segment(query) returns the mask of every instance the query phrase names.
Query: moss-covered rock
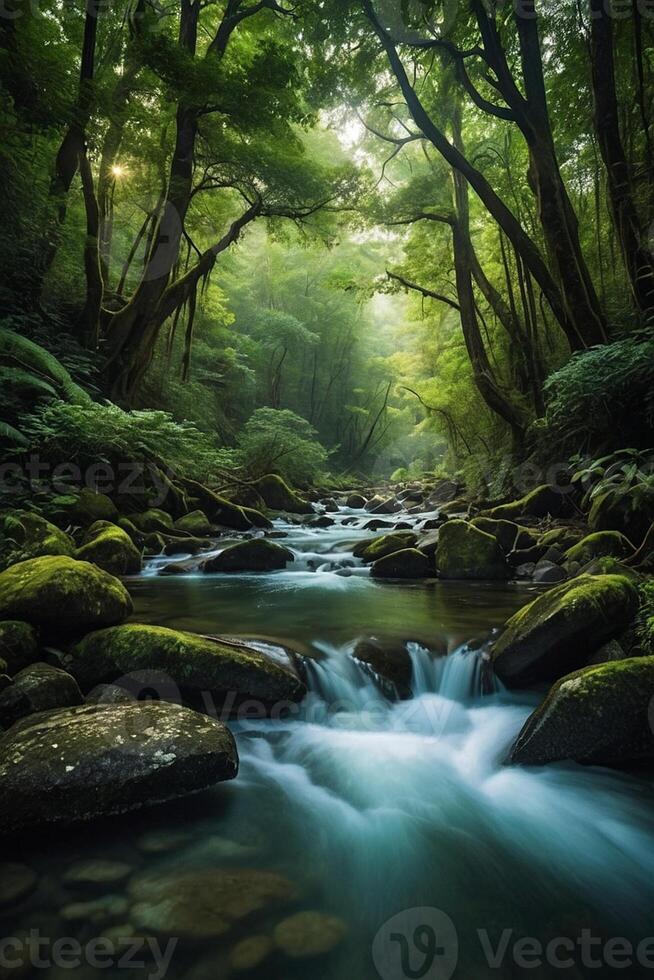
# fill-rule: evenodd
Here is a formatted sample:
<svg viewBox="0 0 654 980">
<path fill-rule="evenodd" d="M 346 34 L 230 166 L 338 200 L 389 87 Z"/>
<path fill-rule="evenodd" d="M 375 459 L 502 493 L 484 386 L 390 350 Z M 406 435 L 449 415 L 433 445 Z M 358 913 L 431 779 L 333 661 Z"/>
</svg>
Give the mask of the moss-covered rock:
<svg viewBox="0 0 654 980">
<path fill-rule="evenodd" d="M 105 494 L 96 492 L 89 488 L 83 488 L 77 497 L 75 504 L 70 507 L 69 516 L 72 523 L 86 527 L 98 521 L 114 522 L 119 518 L 118 509 L 110 498 Z"/>
<path fill-rule="evenodd" d="M 510 577 L 510 571 L 500 547 L 495 537 L 463 520 L 450 520 L 440 528 L 438 546 L 436 550 L 436 568 L 440 577 L 446 579 L 505 580 Z"/>
<path fill-rule="evenodd" d="M 153 687 L 159 689 L 157 678 L 164 677 L 166 681 L 159 695 L 165 700 L 172 681 L 172 696 L 176 695 L 175 685 L 193 701 L 207 693 L 221 702 L 228 696 L 255 699 L 267 705 L 282 701 L 298 701 L 305 694 L 304 685 L 292 668 L 273 661 L 260 652 L 246 646 L 181 631 L 141 624 L 127 624 L 89 634 L 73 649 L 73 660 L 70 670 L 85 691 L 103 683 L 111 683 L 119 679 L 129 685 L 128 675 L 136 673 L 135 684 L 147 687 L 147 674 L 154 675 Z"/>
<path fill-rule="evenodd" d="M 152 532 L 145 535 L 143 541 L 144 556 L 156 556 L 162 554 L 167 543 L 162 534 L 156 532 Z"/>
<path fill-rule="evenodd" d="M 582 576 L 554 588 L 527 605 L 509 620 L 504 631 L 491 650 L 492 663 L 498 676 L 510 687 L 525 687 L 542 682 L 555 680 L 586 664 L 599 647 L 622 632 L 636 614 L 638 607 L 638 592 L 628 577 L 618 575 Z"/>
<path fill-rule="evenodd" d="M 122 529 L 127 534 L 138 549 L 142 549 L 144 545 L 145 539 L 144 533 L 138 530 L 131 520 L 125 517 L 120 517 L 115 524 Z"/>
<path fill-rule="evenodd" d="M 184 485 L 190 496 L 194 499 L 210 521 L 221 526 L 236 530 L 247 530 L 255 526 L 243 507 L 239 506 L 196 481 L 184 480 Z"/>
<path fill-rule="evenodd" d="M 634 546 L 638 547 L 643 541 L 647 532 L 654 521 L 654 504 L 643 495 L 642 500 L 629 493 L 619 495 L 613 492 L 607 492 L 596 497 L 593 501 L 588 517 L 588 524 L 592 531 L 617 530 L 623 532 Z"/>
<path fill-rule="evenodd" d="M 112 575 L 121 576 L 138 574 L 141 569 L 141 554 L 125 531 L 119 527 L 108 522 L 100 521 L 92 525 L 85 536 L 83 545 L 77 550 L 75 557 L 79 560 L 91 562 Z"/>
<path fill-rule="evenodd" d="M 580 763 L 622 767 L 645 763 L 651 766 L 654 761 L 654 737 L 650 711 L 654 685 L 654 657 L 641 657 L 607 663 L 579 670 L 562 678 L 554 685 L 543 704 L 528 719 L 511 752 L 510 761 L 517 764 L 538 765 L 565 760 L 573 760 Z"/>
<path fill-rule="evenodd" d="M 572 526 L 558 526 L 549 529 L 538 537 L 538 544 L 546 549 L 553 547 L 559 548 L 563 553 L 580 541 L 585 535 L 585 531 L 578 527 Z"/>
<path fill-rule="evenodd" d="M 33 663 L 17 673 L 12 684 L 0 693 L 0 726 L 8 728 L 21 718 L 34 713 L 64 707 L 69 707 L 83 703 L 82 695 L 76 680 L 67 672 L 44 663 Z"/>
<path fill-rule="evenodd" d="M 86 631 L 123 622 L 132 612 L 132 603 L 128 592 L 119 580 L 90 563 L 63 556 L 47 556 L 21 562 L 0 573 L 0 619 L 19 619 L 40 627 L 56 636 L 82 634 Z"/>
<path fill-rule="evenodd" d="M 173 521 L 171 516 L 165 511 L 156 508 L 152 508 L 141 513 L 131 513 L 128 518 L 133 525 L 143 534 L 158 533 L 166 533 L 173 528 Z"/>
<path fill-rule="evenodd" d="M 195 510 L 190 513 L 178 519 L 175 523 L 175 528 L 189 532 L 195 537 L 205 537 L 214 533 L 214 528 L 205 513 L 201 510 Z"/>
<path fill-rule="evenodd" d="M 516 550 L 528 549 L 537 543 L 537 537 L 530 529 L 517 524 L 512 521 L 482 517 L 477 517 L 470 521 L 473 526 L 495 537 L 502 551 L 506 554 Z"/>
<path fill-rule="evenodd" d="M 74 554 L 75 546 L 70 536 L 37 514 L 25 511 L 17 511 L 4 516 L 0 527 L 1 567 L 41 556 L 54 555 L 63 555 L 70 556 Z"/>
<path fill-rule="evenodd" d="M 595 558 L 610 556 L 618 558 L 624 557 L 632 553 L 633 549 L 627 538 L 618 531 L 603 531 L 589 534 L 565 552 L 565 560 L 570 561 L 576 561 L 583 564 Z"/>
<path fill-rule="evenodd" d="M 435 570 L 432 562 L 420 551 L 415 548 L 405 548 L 379 558 L 374 562 L 371 569 L 371 576 L 375 578 L 410 579 L 417 579 L 435 576 Z"/>
<path fill-rule="evenodd" d="M 253 485 L 263 499 L 270 510 L 301 514 L 313 514 L 313 509 L 311 504 L 304 500 L 288 486 L 282 478 L 274 474 L 268 474 L 255 481 Z"/>
<path fill-rule="evenodd" d="M 366 510 L 373 514 L 381 514 L 390 515 L 399 511 L 403 508 L 395 496 L 389 497 L 384 497 L 379 494 L 375 494 L 366 504 Z"/>
<path fill-rule="evenodd" d="M 411 694 L 412 665 L 410 656 L 406 645 L 399 641 L 390 641 L 373 637 L 366 637 L 358 640 L 352 653 L 352 657 L 367 667 L 386 684 L 394 688 L 398 698 L 409 698 Z"/>
<path fill-rule="evenodd" d="M 415 547 L 417 540 L 417 535 L 411 531 L 385 534 L 370 541 L 361 541 L 353 549 L 354 557 L 360 557 L 365 562 L 373 562 L 399 550 Z"/>
<path fill-rule="evenodd" d="M 572 507 L 570 495 L 564 492 L 560 487 L 545 484 L 537 487 L 517 500 L 492 508 L 485 516 L 496 519 L 516 520 L 523 516 L 541 518 L 549 516 L 556 517 L 562 517 L 571 513 Z"/>
<path fill-rule="evenodd" d="M 174 539 L 167 541 L 163 550 L 164 554 L 168 556 L 185 555 L 195 555 L 203 551 L 206 551 L 215 546 L 216 543 L 206 538 L 194 538 Z"/>
<path fill-rule="evenodd" d="M 39 646 L 37 632 L 30 624 L 21 621 L 9 620 L 0 623 L 0 657 L 4 663 L 4 672 L 13 675 L 37 660 Z"/>
<path fill-rule="evenodd" d="M 349 495 L 346 500 L 346 507 L 353 509 L 362 509 L 366 507 L 367 499 L 361 494 L 356 492 Z"/>
<path fill-rule="evenodd" d="M 181 797 L 207 788 L 221 780 L 234 778 L 239 763 L 233 739 L 226 727 L 207 716 L 176 705 L 153 701 L 110 705 L 85 705 L 42 713 L 18 721 L 0 740 L 0 826 L 5 834 L 50 824 L 65 824 L 122 813 Z"/>
<path fill-rule="evenodd" d="M 237 543 L 226 548 L 218 555 L 206 561 L 203 565 L 203 571 L 212 573 L 225 572 L 269 571 L 285 568 L 287 563 L 294 561 L 294 555 L 290 550 L 265 538 L 260 538 Z"/>
</svg>

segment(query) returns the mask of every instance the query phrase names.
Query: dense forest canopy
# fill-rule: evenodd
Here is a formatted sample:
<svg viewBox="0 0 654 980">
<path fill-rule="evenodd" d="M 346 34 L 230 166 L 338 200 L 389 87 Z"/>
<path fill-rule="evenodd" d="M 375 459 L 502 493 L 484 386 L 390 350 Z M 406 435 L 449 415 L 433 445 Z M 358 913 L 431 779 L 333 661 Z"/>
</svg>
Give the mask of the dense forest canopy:
<svg viewBox="0 0 654 980">
<path fill-rule="evenodd" d="M 322 474 L 462 471 L 472 482 L 505 481 L 497 461 L 616 449 L 626 440 L 645 447 L 651 438 L 654 271 L 649 239 L 652 203 L 652 20 L 638 3 L 623 17 L 601 0 L 505 6 L 427 2 L 220 2 L 32 3 L 10 0 L 0 26 L 2 105 L 2 324 L 44 345 L 82 382 L 126 411 L 155 409 L 204 434 L 216 460 L 276 469 L 302 484 Z M 19 444 L 49 429 L 47 401 L 25 395 L 24 379 L 6 383 L 11 409 L 5 434 Z"/>
</svg>

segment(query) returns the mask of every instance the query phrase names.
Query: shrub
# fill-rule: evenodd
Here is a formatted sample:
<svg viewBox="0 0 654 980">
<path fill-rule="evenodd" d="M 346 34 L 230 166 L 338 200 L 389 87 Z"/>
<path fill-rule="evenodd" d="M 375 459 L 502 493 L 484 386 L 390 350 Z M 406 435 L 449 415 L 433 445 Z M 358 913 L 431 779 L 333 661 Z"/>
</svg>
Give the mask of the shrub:
<svg viewBox="0 0 654 980">
<path fill-rule="evenodd" d="M 250 476 L 255 477 L 271 473 L 279 474 L 288 482 L 297 486 L 306 486 L 321 476 L 329 454 L 318 441 L 316 431 L 307 420 L 288 410 L 280 410 L 269 408 L 259 408 L 253 413 L 241 433 L 238 444 L 240 462 Z"/>
</svg>

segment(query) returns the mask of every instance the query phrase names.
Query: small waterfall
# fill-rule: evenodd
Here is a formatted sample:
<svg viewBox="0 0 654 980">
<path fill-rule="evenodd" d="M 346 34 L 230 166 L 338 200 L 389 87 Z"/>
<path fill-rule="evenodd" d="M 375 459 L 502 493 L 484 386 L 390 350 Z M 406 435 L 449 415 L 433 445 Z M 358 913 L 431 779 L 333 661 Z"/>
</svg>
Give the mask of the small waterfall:
<svg viewBox="0 0 654 980">
<path fill-rule="evenodd" d="M 447 656 L 436 656 L 426 648 L 416 643 L 407 644 L 412 666 L 412 678 L 411 687 L 414 698 L 426 694 L 437 693 L 450 700 L 460 702 L 481 697 L 483 693 L 482 684 L 483 666 L 481 658 L 476 651 L 472 651 L 465 645 Z"/>
</svg>

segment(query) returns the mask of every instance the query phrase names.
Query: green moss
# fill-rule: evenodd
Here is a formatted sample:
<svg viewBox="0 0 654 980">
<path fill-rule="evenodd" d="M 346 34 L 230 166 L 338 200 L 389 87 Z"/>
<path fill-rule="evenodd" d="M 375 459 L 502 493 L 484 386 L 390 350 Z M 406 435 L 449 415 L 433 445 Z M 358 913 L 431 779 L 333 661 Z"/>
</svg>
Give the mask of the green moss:
<svg viewBox="0 0 654 980">
<path fill-rule="evenodd" d="M 371 541 L 361 541 L 353 549 L 354 556 L 362 558 L 364 562 L 374 562 L 392 553 L 404 549 L 411 548 L 417 543 L 417 535 L 412 532 L 393 532 L 376 538 Z"/>
<path fill-rule="evenodd" d="M 171 681 L 187 691 L 221 693 L 232 692 L 271 701 L 279 699 L 298 699 L 304 694 L 304 687 L 295 673 L 290 669 L 270 660 L 261 653 L 238 643 L 227 643 L 190 633 L 142 624 L 128 624 L 91 633 L 74 648 L 71 671 L 85 691 L 98 683 L 108 683 L 134 671 L 154 671 L 164 676 L 169 687 Z"/>
<path fill-rule="evenodd" d="M 470 522 L 473 526 L 495 537 L 504 552 L 509 553 L 514 550 L 523 550 L 534 546 L 537 542 L 537 538 L 529 528 L 519 525 L 514 522 L 501 519 L 494 519 L 486 517 L 477 517 Z"/>
<path fill-rule="evenodd" d="M 120 580 L 89 563 L 62 556 L 46 556 L 22 562 L 0 573 L 0 618 L 24 620 L 56 635 L 82 633 L 88 630 L 122 622 L 132 612 L 132 604 L 128 593 Z"/>
<path fill-rule="evenodd" d="M 253 484 L 256 490 L 265 502 L 267 507 L 275 511 L 282 511 L 300 514 L 313 514 L 313 508 L 289 487 L 282 478 L 274 474 L 269 474 L 262 477 Z"/>
<path fill-rule="evenodd" d="M 292 562 L 295 558 L 290 550 L 263 538 L 251 540 L 239 542 L 224 549 L 219 555 L 206 561 L 202 567 L 205 572 L 267 571 L 284 568 L 288 562 Z"/>
<path fill-rule="evenodd" d="M 113 575 L 117 576 L 138 574 L 141 569 L 141 554 L 134 544 L 129 536 L 122 528 L 105 521 L 100 521 L 92 525 L 85 537 L 84 543 L 78 550 L 75 557 L 80 560 L 89 561 Z"/>
<path fill-rule="evenodd" d="M 173 527 L 172 517 L 164 511 L 156 508 L 152 508 L 141 513 L 134 513 L 129 515 L 129 519 L 134 526 L 140 531 L 145 534 L 154 533 L 164 533 Z"/>
<path fill-rule="evenodd" d="M 436 551 L 436 568 L 441 578 L 449 579 L 501 580 L 510 578 L 510 572 L 496 538 L 470 523 L 463 520 L 450 520 L 440 528 L 438 544 Z"/>
<path fill-rule="evenodd" d="M 26 622 L 10 620 L 8 621 L 0 622 L 0 656 L 4 662 L 4 669 L 0 672 L 14 674 L 37 660 L 39 647 L 37 634 L 34 628 Z"/>
<path fill-rule="evenodd" d="M 371 572 L 372 578 L 419 579 L 435 575 L 435 569 L 432 563 L 424 553 L 414 548 L 405 548 L 385 555 L 376 560 L 372 567 Z"/>
<path fill-rule="evenodd" d="M 175 528 L 189 532 L 195 537 L 204 537 L 212 534 L 214 530 L 212 525 L 205 513 L 201 510 L 196 510 L 178 519 L 175 523 Z"/>
<path fill-rule="evenodd" d="M 72 556 L 75 549 L 72 539 L 64 532 L 38 515 L 27 511 L 18 511 L 5 516 L 2 524 L 3 556 L 2 564 L 6 566 L 33 558 L 49 555 L 63 555 Z"/>
<path fill-rule="evenodd" d="M 485 516 L 495 519 L 502 519 L 515 520 L 521 516 L 544 517 L 550 515 L 554 517 L 563 515 L 570 509 L 569 498 L 557 487 L 545 484 L 537 487 L 517 500 L 491 509 Z"/>
<path fill-rule="evenodd" d="M 627 538 L 618 531 L 603 531 L 589 534 L 578 543 L 567 550 L 565 554 L 566 560 L 584 563 L 599 557 L 609 556 L 619 558 L 630 554 L 633 550 Z"/>
<path fill-rule="evenodd" d="M 86 527 L 100 520 L 109 521 L 115 521 L 118 517 L 118 511 L 112 500 L 106 494 L 95 492 L 89 488 L 82 488 L 75 505 L 71 508 L 70 515 L 72 522 Z"/>
</svg>

